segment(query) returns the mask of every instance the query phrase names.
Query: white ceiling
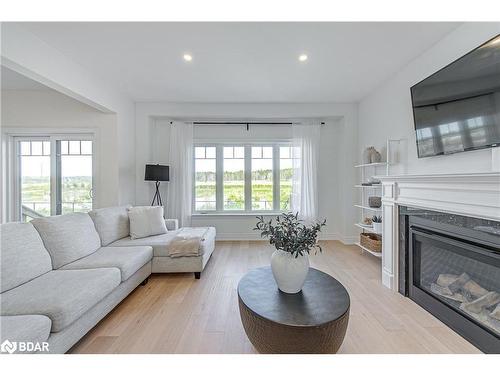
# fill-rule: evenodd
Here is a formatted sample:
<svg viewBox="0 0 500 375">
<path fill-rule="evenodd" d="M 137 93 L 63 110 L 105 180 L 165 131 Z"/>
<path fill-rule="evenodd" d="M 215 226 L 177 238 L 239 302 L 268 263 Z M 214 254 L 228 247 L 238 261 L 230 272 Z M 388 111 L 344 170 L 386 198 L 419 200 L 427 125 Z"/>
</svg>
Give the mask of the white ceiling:
<svg viewBox="0 0 500 375">
<path fill-rule="evenodd" d="M 359 100 L 408 63 L 457 27 L 460 23 L 58 23 L 22 23 L 34 34 L 95 74 L 110 81 L 137 101 L 215 102 L 350 102 Z M 306 63 L 299 63 L 297 56 L 306 52 L 309 57 Z M 182 58 L 184 53 L 192 53 L 193 61 L 187 64 Z"/>
<path fill-rule="evenodd" d="M 9 69 L 3 66 L 2 65 L 0 74 L 1 82 L 1 89 L 4 90 L 50 90 L 48 87 Z"/>
</svg>

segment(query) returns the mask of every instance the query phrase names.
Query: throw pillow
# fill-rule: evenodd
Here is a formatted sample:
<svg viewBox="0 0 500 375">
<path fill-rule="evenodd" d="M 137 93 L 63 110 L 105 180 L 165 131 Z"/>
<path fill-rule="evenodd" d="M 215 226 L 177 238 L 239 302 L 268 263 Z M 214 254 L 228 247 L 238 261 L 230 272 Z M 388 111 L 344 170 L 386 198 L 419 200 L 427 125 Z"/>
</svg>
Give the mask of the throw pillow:
<svg viewBox="0 0 500 375">
<path fill-rule="evenodd" d="M 132 239 L 136 239 L 167 233 L 167 229 L 163 215 L 163 207 L 159 206 L 140 206 L 136 207 L 128 208 L 128 212 L 130 224 L 130 235 Z"/>
</svg>

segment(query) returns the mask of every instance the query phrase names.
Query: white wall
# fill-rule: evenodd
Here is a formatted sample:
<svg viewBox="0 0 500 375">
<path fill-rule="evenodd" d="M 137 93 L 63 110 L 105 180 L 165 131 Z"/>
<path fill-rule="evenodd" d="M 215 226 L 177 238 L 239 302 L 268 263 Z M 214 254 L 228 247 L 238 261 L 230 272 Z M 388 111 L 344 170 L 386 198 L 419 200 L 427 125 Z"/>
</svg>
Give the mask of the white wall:
<svg viewBox="0 0 500 375">
<path fill-rule="evenodd" d="M 57 129 L 62 132 L 66 129 L 88 129 L 96 132 L 96 143 L 99 147 L 97 155 L 99 159 L 97 166 L 98 175 L 95 187 L 95 196 L 94 207 L 102 207 L 118 205 L 118 197 L 116 193 L 119 189 L 117 127 L 115 114 L 105 113 L 52 90 L 4 90 L 1 96 L 1 120 L 2 128 L 13 128 L 20 133 L 25 128 Z"/>
<path fill-rule="evenodd" d="M 18 25 L 10 23 L 1 23 L 1 64 L 13 70 L 66 95 L 106 113 L 116 113 L 118 147 L 116 151 L 118 155 L 118 169 L 119 187 L 115 193 L 120 203 L 134 203 L 135 191 L 134 113 L 134 103 L 130 98 L 115 89 L 105 78 L 92 75 L 77 63 L 69 59 L 60 52 Z"/>
<path fill-rule="evenodd" d="M 406 138 L 407 147 L 402 146 L 402 160 L 407 160 L 406 168 L 395 168 L 395 173 L 421 174 L 442 173 L 487 172 L 492 170 L 492 150 L 480 150 L 450 155 L 419 159 L 417 156 L 415 134 L 411 106 L 410 87 L 496 35 L 500 32 L 500 23 L 466 23 L 453 31 L 423 54 L 414 60 L 359 103 L 358 162 L 364 148 L 372 145 L 379 149 L 385 149 L 385 141 L 389 138 Z"/>
<path fill-rule="evenodd" d="M 353 169 L 355 148 L 350 146 L 355 144 L 356 116 L 356 106 L 347 104 L 187 104 L 163 103 L 136 103 L 136 150 L 137 156 L 136 203 L 141 204 L 149 204 L 153 193 L 153 185 L 144 181 L 144 164 L 149 163 L 168 163 L 169 127 L 169 119 L 242 119 L 249 120 L 258 118 L 262 119 L 321 118 L 327 123 L 322 127 L 319 174 L 320 178 L 319 185 L 320 216 L 329 219 L 323 238 L 341 239 L 346 242 L 353 242 L 355 238 L 354 221 L 352 207 L 354 196 L 352 187 L 355 178 Z M 290 128 L 281 126 L 275 127 L 251 126 L 248 133 L 243 127 L 225 126 L 195 126 L 195 139 L 232 139 L 244 137 L 254 140 L 259 139 L 290 138 Z M 255 221 L 254 217 L 231 216 L 227 217 L 203 216 L 193 218 L 193 225 L 199 226 L 208 225 L 216 226 L 219 239 L 247 239 L 258 238 L 258 233 L 252 231 Z"/>
</svg>

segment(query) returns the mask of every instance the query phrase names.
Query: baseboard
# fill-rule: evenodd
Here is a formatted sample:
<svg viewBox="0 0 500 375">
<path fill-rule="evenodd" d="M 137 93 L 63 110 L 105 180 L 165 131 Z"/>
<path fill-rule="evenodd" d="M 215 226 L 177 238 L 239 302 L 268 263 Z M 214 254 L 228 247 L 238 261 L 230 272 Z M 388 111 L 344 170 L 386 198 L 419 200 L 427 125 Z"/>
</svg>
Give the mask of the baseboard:
<svg viewBox="0 0 500 375">
<path fill-rule="evenodd" d="M 254 233 L 222 233 L 218 232 L 216 238 L 217 241 L 256 241 L 260 240 L 267 241 L 267 239 L 263 239 L 258 232 Z M 319 236 L 319 240 L 339 240 L 345 243 L 339 235 L 335 233 L 330 233 L 322 232 Z M 354 243 L 355 241 L 351 242 Z"/>
<path fill-rule="evenodd" d="M 253 233 L 255 234 L 249 233 L 222 233 L 218 232 L 216 236 L 216 240 L 219 241 L 250 241 L 267 240 L 262 238 L 261 238 L 259 233 Z"/>
<path fill-rule="evenodd" d="M 359 241 L 359 236 L 345 236 L 339 239 L 344 245 L 353 245 Z"/>
</svg>

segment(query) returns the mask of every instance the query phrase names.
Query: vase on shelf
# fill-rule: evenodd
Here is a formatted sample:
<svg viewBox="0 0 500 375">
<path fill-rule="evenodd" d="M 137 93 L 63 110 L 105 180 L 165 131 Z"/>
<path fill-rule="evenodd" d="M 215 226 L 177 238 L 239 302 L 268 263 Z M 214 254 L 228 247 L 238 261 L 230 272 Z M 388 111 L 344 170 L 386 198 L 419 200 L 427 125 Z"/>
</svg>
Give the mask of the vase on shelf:
<svg viewBox="0 0 500 375">
<path fill-rule="evenodd" d="M 364 151 L 362 156 L 363 164 L 370 164 L 371 162 L 371 156 L 373 151 L 376 151 L 374 147 L 372 146 L 368 146 Z"/>
<path fill-rule="evenodd" d="M 369 207 L 374 208 L 380 208 L 381 206 L 381 197 L 379 196 L 369 196 L 368 199 L 368 203 Z"/>
<path fill-rule="evenodd" d="M 382 223 L 380 222 L 372 222 L 372 227 L 373 231 L 377 234 L 382 234 Z"/>
<path fill-rule="evenodd" d="M 380 152 L 379 152 L 375 149 L 374 148 L 370 154 L 370 163 L 377 163 L 381 162 L 381 156 Z"/>
</svg>

